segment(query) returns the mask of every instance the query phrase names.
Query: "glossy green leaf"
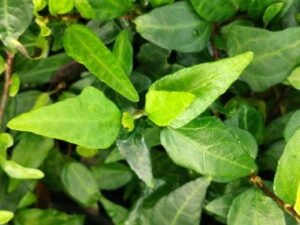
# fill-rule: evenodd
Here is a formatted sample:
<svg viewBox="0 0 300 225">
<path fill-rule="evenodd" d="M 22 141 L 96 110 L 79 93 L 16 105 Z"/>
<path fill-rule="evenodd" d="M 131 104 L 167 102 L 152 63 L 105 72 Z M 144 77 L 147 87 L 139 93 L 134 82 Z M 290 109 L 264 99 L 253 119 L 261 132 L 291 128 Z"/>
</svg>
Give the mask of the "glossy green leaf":
<svg viewBox="0 0 300 225">
<path fill-rule="evenodd" d="M 89 148 L 108 148 L 115 140 L 119 132 L 121 125 L 121 113 L 114 103 L 107 99 L 102 92 L 92 87 L 86 87 L 78 97 L 68 99 L 48 106 L 42 107 L 19 116 L 15 118 L 8 123 L 8 127 L 12 129 L 31 132 L 53 138 L 63 140 Z"/>
<path fill-rule="evenodd" d="M 126 14 L 133 6 L 133 0 L 124 0 L 120 1 L 110 0 L 100 0 L 102 1 L 96 0 L 88 0 L 91 6 L 95 12 L 96 14 L 96 18 L 102 20 L 110 20 Z"/>
<path fill-rule="evenodd" d="M 0 210 L 0 224 L 5 224 L 9 222 L 14 217 L 14 213 L 13 213 L 9 211 Z"/>
<path fill-rule="evenodd" d="M 27 209 L 18 211 L 14 219 L 14 224 L 17 225 L 70 225 L 83 225 L 84 223 L 84 218 L 85 217 L 74 214 L 75 215 L 69 215 L 64 212 L 59 211 L 54 209 L 49 209 L 45 210 L 33 208 L 34 209 Z"/>
<path fill-rule="evenodd" d="M 294 112 L 293 113 L 289 119 L 288 120 L 286 124 L 283 132 L 284 136 L 284 138 L 287 142 L 290 139 L 300 126 L 300 110 L 298 110 Z"/>
<path fill-rule="evenodd" d="M 213 22 L 226 20 L 233 16 L 237 11 L 239 8 L 238 2 L 235 0 L 225 0 L 221 1 L 217 0 L 191 0 L 192 4 L 198 15 L 208 21 L 213 21 Z"/>
<path fill-rule="evenodd" d="M 291 86 L 298 90 L 300 90 L 300 67 L 296 67 L 292 72 L 287 78 L 288 81 Z"/>
<path fill-rule="evenodd" d="M 170 193 L 166 196 L 162 197 L 151 209 L 147 211 L 147 224 L 174 225 L 180 225 L 184 224 L 187 225 L 192 225 L 199 224 L 201 216 L 201 211 L 203 202 L 206 194 L 206 190 L 210 184 L 211 179 L 206 177 L 202 177 L 188 183 L 178 188 Z"/>
<path fill-rule="evenodd" d="M 86 167 L 79 163 L 73 162 L 66 165 L 63 170 L 61 176 L 62 182 L 65 189 L 70 196 L 78 202 L 84 206 L 90 206 L 96 203 L 100 197 L 100 192 L 97 184 L 92 174 Z"/>
<path fill-rule="evenodd" d="M 298 189 L 296 198 L 296 202 L 294 208 L 297 213 L 300 214 L 300 184 L 299 182 Z"/>
<path fill-rule="evenodd" d="M 85 18 L 90 18 L 88 19 L 96 18 L 96 14 L 95 12 L 89 3 L 89 1 L 87 0 L 74 0 L 74 4 L 76 8 L 82 17 L 83 16 Z"/>
<path fill-rule="evenodd" d="M 150 2 L 151 6 L 155 8 L 156 7 L 158 7 L 164 5 L 170 4 L 174 2 L 174 0 L 150 0 Z"/>
<path fill-rule="evenodd" d="M 276 194 L 288 204 L 294 205 L 296 201 L 297 192 L 300 181 L 300 166 L 299 162 L 300 158 L 300 130 L 298 129 L 291 138 L 290 138 L 278 163 L 277 170 L 275 175 L 274 184 L 274 189 Z"/>
<path fill-rule="evenodd" d="M 52 15 L 63 14 L 65 14 L 69 12 L 73 9 L 74 5 L 74 0 L 48 0 L 49 10 Z"/>
<path fill-rule="evenodd" d="M 103 82 L 121 94 L 125 97 L 132 101 L 138 101 L 139 97 L 136 91 L 125 72 L 119 64 L 117 60 L 107 47 L 106 47 L 93 31 L 86 27 L 81 25 L 71 25 L 66 31 L 64 37 L 64 47 L 67 53 L 77 61 L 83 64 L 88 68 L 90 72 L 97 76 Z M 92 45 L 89 43 L 93 43 Z"/>
<path fill-rule="evenodd" d="M 0 3 L 0 38 L 4 43 L 9 42 L 12 40 L 17 40 L 24 32 L 31 22 L 33 17 L 33 4 L 32 0 L 20 0 L 16 1 L 10 0 L 1 0 Z"/>
<path fill-rule="evenodd" d="M 196 95 L 186 92 L 177 92 L 161 91 L 157 91 L 153 90 L 148 92 L 146 96 L 146 103 L 145 110 L 149 119 L 153 121 L 156 124 L 160 126 L 165 126 L 169 125 L 172 121 L 174 119 L 179 115 L 185 111 L 187 107 L 189 107 L 193 101 Z M 176 99 L 176 101 L 173 100 Z"/>
<path fill-rule="evenodd" d="M 103 190 L 112 190 L 117 189 L 123 186 L 129 182 L 132 178 L 133 174 L 128 167 L 120 163 L 108 163 L 101 165 L 92 167 L 91 170 L 97 182 L 100 189 Z"/>
<path fill-rule="evenodd" d="M 187 125 L 179 129 L 165 128 L 161 133 L 161 141 L 169 156 L 176 164 L 195 171 L 201 174 L 213 176 L 214 180 L 223 182 L 236 179 L 252 173 L 256 170 L 255 162 L 248 153 L 254 150 L 248 150 L 240 139 L 238 139 L 234 132 L 223 124 L 221 121 L 213 117 L 203 117 L 205 118 L 196 119 Z"/>
<path fill-rule="evenodd" d="M 116 58 L 119 64 L 120 64 L 127 75 L 130 76 L 133 66 L 133 48 L 130 39 L 130 33 L 128 30 L 124 30 L 120 32 L 116 38 L 115 43 L 113 47 L 113 52 L 112 52 Z"/>
<path fill-rule="evenodd" d="M 145 182 L 147 186 L 152 187 L 153 187 L 154 183 L 152 171 L 152 167 L 151 162 L 149 149 L 145 143 L 143 138 L 133 135 L 128 138 L 129 139 L 123 140 L 119 140 L 117 143 L 118 148 L 121 153 L 126 159 L 131 169 L 136 173 L 139 178 Z"/>
<path fill-rule="evenodd" d="M 278 15 L 278 14 L 282 9 L 284 5 L 284 3 L 282 2 L 277 2 L 279 3 L 275 3 L 269 6 L 265 11 L 263 16 L 263 20 L 265 27 L 269 24 L 276 15 Z"/>
<path fill-rule="evenodd" d="M 284 213 L 277 205 L 273 200 L 257 189 L 250 189 L 242 193 L 235 198 L 230 208 L 228 219 L 228 225 L 256 225 L 261 224 L 285 225 Z"/>
<path fill-rule="evenodd" d="M 247 51 L 253 51 L 254 54 L 254 58 L 251 64 L 244 72 L 241 78 L 248 83 L 253 91 L 263 91 L 271 86 L 281 82 L 286 79 L 286 78 L 294 68 L 294 67 L 298 65 L 300 61 L 300 53 L 296 50 L 300 45 L 299 38 L 300 32 L 300 28 L 290 28 L 285 30 L 273 32 L 257 28 L 242 26 L 232 26 L 227 35 L 227 44 L 229 55 L 235 55 Z"/>
<path fill-rule="evenodd" d="M 6 174 L 12 178 L 19 179 L 40 179 L 44 177 L 44 173 L 41 171 L 36 169 L 28 168 L 22 166 L 13 161 L 9 160 L 7 160 L 1 165 Z"/>
<path fill-rule="evenodd" d="M 11 85 L 9 87 L 9 96 L 11 97 L 15 97 L 17 94 L 19 90 L 20 86 L 20 79 L 18 75 L 19 74 L 14 74 L 11 78 Z"/>
<path fill-rule="evenodd" d="M 161 47 L 182 52 L 195 52 L 203 50 L 208 42 L 210 34 L 210 24 L 196 15 L 193 10 L 187 2 L 178 2 L 170 5 L 164 6 L 153 10 L 149 13 L 138 17 L 134 22 L 136 25 L 137 32 L 145 39 Z"/>
<path fill-rule="evenodd" d="M 157 81 L 150 87 L 150 91 L 154 90 L 158 91 L 181 92 L 188 92 L 195 95 L 196 97 L 190 106 L 182 113 L 172 120 L 170 126 L 177 128 L 183 126 L 195 118 L 203 112 L 221 95 L 227 90 L 234 81 L 238 79 L 243 70 L 248 66 L 252 59 L 253 55 L 251 51 L 237 56 L 210 63 L 205 63 L 180 70 Z"/>
</svg>

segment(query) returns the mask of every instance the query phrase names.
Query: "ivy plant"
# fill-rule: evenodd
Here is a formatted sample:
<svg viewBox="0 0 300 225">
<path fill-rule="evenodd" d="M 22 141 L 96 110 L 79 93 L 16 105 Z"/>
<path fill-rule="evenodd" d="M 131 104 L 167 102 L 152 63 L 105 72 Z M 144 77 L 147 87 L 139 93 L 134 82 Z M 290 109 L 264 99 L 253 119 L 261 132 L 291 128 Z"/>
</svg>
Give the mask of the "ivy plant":
<svg viewBox="0 0 300 225">
<path fill-rule="evenodd" d="M 23 225 L 202 225 L 206 224 L 251 225 L 297 225 L 300 221 L 300 0 L 58 0 L 0 0 L 0 224 Z"/>
</svg>

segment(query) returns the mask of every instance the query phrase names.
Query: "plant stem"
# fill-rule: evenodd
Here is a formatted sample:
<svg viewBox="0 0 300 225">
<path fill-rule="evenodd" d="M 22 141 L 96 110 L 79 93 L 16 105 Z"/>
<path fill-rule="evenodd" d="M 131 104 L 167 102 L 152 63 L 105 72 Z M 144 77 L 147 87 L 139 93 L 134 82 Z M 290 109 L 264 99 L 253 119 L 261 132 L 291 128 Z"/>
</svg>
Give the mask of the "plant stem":
<svg viewBox="0 0 300 225">
<path fill-rule="evenodd" d="M 266 187 L 263 181 L 260 176 L 255 175 L 251 175 L 250 178 L 250 182 L 252 183 L 262 191 L 268 196 L 272 199 L 286 212 L 295 218 L 298 223 L 300 223 L 300 216 L 291 205 L 286 203 Z"/>
<path fill-rule="evenodd" d="M 216 40 L 216 38 L 218 31 L 218 25 L 215 23 L 212 24 L 211 40 L 212 51 L 212 55 L 214 59 L 214 60 L 218 60 L 220 59 L 220 55 L 218 50 L 215 44 Z"/>
<path fill-rule="evenodd" d="M 8 52 L 7 50 L 6 55 L 6 65 L 4 77 L 4 82 L 2 95 L 0 105 L 0 125 L 2 124 L 3 120 L 4 113 L 8 98 L 9 87 L 11 83 L 11 78 L 13 67 L 14 53 Z"/>
</svg>

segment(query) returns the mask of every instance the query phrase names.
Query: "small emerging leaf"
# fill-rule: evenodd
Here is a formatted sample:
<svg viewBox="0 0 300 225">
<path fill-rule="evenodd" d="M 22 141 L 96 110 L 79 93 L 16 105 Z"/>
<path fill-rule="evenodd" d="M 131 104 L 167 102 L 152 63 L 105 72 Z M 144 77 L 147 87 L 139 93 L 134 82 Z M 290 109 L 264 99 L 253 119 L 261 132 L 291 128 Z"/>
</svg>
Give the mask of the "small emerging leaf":
<svg viewBox="0 0 300 225">
<path fill-rule="evenodd" d="M 9 211 L 0 210 L 0 223 L 1 225 L 4 224 L 8 223 L 14 216 L 14 213 L 13 213 Z"/>
<path fill-rule="evenodd" d="M 41 171 L 36 169 L 28 168 L 22 166 L 13 161 L 9 160 L 7 161 L 5 161 L 2 165 L 3 170 L 11 177 L 17 179 L 40 179 L 44 177 L 44 173 Z"/>
</svg>

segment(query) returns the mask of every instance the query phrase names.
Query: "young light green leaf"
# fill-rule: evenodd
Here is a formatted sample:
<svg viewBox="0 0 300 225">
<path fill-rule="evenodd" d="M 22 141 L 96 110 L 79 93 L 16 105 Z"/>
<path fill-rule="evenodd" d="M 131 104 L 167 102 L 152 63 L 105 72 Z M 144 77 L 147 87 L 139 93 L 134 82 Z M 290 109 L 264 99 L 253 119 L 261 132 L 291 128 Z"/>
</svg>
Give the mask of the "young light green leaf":
<svg viewBox="0 0 300 225">
<path fill-rule="evenodd" d="M 11 78 L 11 85 L 9 87 L 9 96 L 11 97 L 15 97 L 17 94 L 19 90 L 20 86 L 20 76 L 19 78 L 18 74 L 13 74 L 13 76 Z"/>
<path fill-rule="evenodd" d="M 291 86 L 298 90 L 300 90 L 300 66 L 299 66 L 295 68 L 292 72 L 287 78 L 288 81 Z"/>
<path fill-rule="evenodd" d="M 217 22 L 223 21 L 230 18 L 231 17 L 236 13 L 239 8 L 238 2 L 235 0 L 225 0 L 221 1 L 217 0 L 191 0 L 192 4 L 195 10 L 198 14 L 201 17 L 208 21 Z"/>
<path fill-rule="evenodd" d="M 300 184 L 299 182 L 298 189 L 296 198 L 296 202 L 294 208 L 297 213 L 300 214 Z"/>
<path fill-rule="evenodd" d="M 299 36 L 300 34 L 300 28 L 291 28 L 280 31 L 273 32 L 257 28 L 242 26 L 232 26 L 226 36 L 229 55 L 235 55 L 247 51 L 253 51 L 254 55 L 253 63 L 243 72 L 242 79 L 246 81 L 254 91 L 263 91 L 275 84 L 282 82 L 299 63 L 300 52 L 296 51 L 300 46 Z"/>
<path fill-rule="evenodd" d="M 150 0 L 150 2 L 151 6 L 155 8 L 156 7 L 158 7 L 164 5 L 170 4 L 174 2 L 174 0 Z"/>
<path fill-rule="evenodd" d="M 95 75 L 103 82 L 121 94 L 125 97 L 132 101 L 138 101 L 139 97 L 137 92 L 122 68 L 119 64 L 117 60 L 107 47 L 103 43 L 93 31 L 86 27 L 81 25 L 76 24 L 68 27 L 65 33 L 64 38 L 64 47 L 68 55 L 72 57 L 77 61 L 85 65 L 89 71 Z"/>
<path fill-rule="evenodd" d="M 119 140 L 117 143 L 118 148 L 121 153 L 126 159 L 128 163 L 132 170 L 136 173 L 139 178 L 145 182 L 147 186 L 152 187 L 153 187 L 154 183 L 153 177 L 152 170 L 151 160 L 149 150 L 146 144 L 145 143 L 143 138 L 138 137 L 134 134 L 125 140 Z"/>
<path fill-rule="evenodd" d="M 231 205 L 228 217 L 228 225 L 256 225 L 260 224 L 286 225 L 283 212 L 272 199 L 267 196 L 257 189 L 249 189 L 236 197 Z"/>
<path fill-rule="evenodd" d="M 122 125 L 123 127 L 128 129 L 129 132 L 131 132 L 134 128 L 135 127 L 134 120 L 133 116 L 128 112 L 124 112 L 122 115 Z"/>
<path fill-rule="evenodd" d="M 74 0 L 74 4 L 76 8 L 82 17 L 83 16 L 85 18 L 91 19 L 96 18 L 96 14 L 95 12 L 89 3 L 89 1 L 87 0 Z"/>
<path fill-rule="evenodd" d="M 4 72 L 6 67 L 6 63 L 3 57 L 0 55 L 0 75 Z"/>
<path fill-rule="evenodd" d="M 32 110 L 37 109 L 44 106 L 48 105 L 51 101 L 51 98 L 49 93 L 44 93 L 40 94 L 37 98 L 33 107 L 32 106 Z"/>
<path fill-rule="evenodd" d="M 90 157 L 94 157 L 98 152 L 98 150 L 97 149 L 93 149 L 80 146 L 76 146 L 76 153 L 83 157 L 89 158 Z"/>
<path fill-rule="evenodd" d="M 0 164 L 2 164 L 5 160 L 6 162 L 7 154 L 6 152 L 8 148 L 12 146 L 14 142 L 13 143 L 13 139 L 11 135 L 7 133 L 0 133 Z"/>
<path fill-rule="evenodd" d="M 134 22 L 136 25 L 137 32 L 145 39 L 161 47 L 182 52 L 197 52 L 202 50 L 205 48 L 210 36 L 210 24 L 196 15 L 190 5 L 186 2 L 182 1 L 158 8 L 153 10 L 149 13 L 138 17 Z"/>
<path fill-rule="evenodd" d="M 111 20 L 118 17 L 127 14 L 133 6 L 133 0 L 124 0 L 120 1 L 110 0 L 100 0 L 102 1 L 96 0 L 88 0 L 92 8 L 95 12 L 96 14 L 96 18 L 102 20 Z"/>
<path fill-rule="evenodd" d="M 40 179 L 44 177 L 44 173 L 42 171 L 35 169 L 27 168 L 20 165 L 13 161 L 9 160 L 7 160 L 1 165 L 6 174 L 12 178 L 19 179 Z"/>
<path fill-rule="evenodd" d="M 50 13 L 53 15 L 61 14 L 65 14 L 69 12 L 73 9 L 74 5 L 74 0 L 50 0 L 48 1 L 49 9 Z"/>
<path fill-rule="evenodd" d="M 116 38 L 115 43 L 113 47 L 113 52 L 112 52 L 116 58 L 119 64 L 120 64 L 127 75 L 130 76 L 132 71 L 133 65 L 133 48 L 130 39 L 130 33 L 128 30 L 124 30 L 120 32 Z"/>
<path fill-rule="evenodd" d="M 66 100 L 25 113 L 13 119 L 8 123 L 8 127 L 12 129 L 31 132 L 53 138 L 55 138 L 90 148 L 101 149 L 108 148 L 115 140 L 119 132 L 121 125 L 121 113 L 114 103 L 107 99 L 103 93 L 95 88 L 91 87 L 86 87 L 78 97 L 71 98 Z"/>
<path fill-rule="evenodd" d="M 169 156 L 176 164 L 195 171 L 201 174 L 213 176 L 214 180 L 222 182 L 236 179 L 247 175 L 254 172 L 257 169 L 254 161 L 248 153 L 254 151 L 251 149 L 247 149 L 249 146 L 244 145 L 243 140 L 237 139 L 236 134 L 218 119 L 214 117 L 205 117 L 203 118 L 196 119 L 187 125 L 179 129 L 165 128 L 161 133 L 161 141 Z"/>
<path fill-rule="evenodd" d="M 41 10 L 45 8 L 47 4 L 47 0 L 33 0 L 34 6 L 34 12 L 36 13 Z"/>
<path fill-rule="evenodd" d="M 289 140 L 280 159 L 278 163 L 277 170 L 275 175 L 274 184 L 274 189 L 276 194 L 287 203 L 291 205 L 294 205 L 296 201 L 298 187 L 300 182 L 300 162 L 299 164 L 300 158 L 300 131 L 299 128 Z"/>
<path fill-rule="evenodd" d="M 263 17 L 263 21 L 266 28 L 268 25 L 277 14 L 278 16 L 278 14 L 282 9 L 284 7 L 284 3 L 282 2 L 277 2 L 279 3 L 275 3 L 269 6 L 265 11 Z"/>
<path fill-rule="evenodd" d="M 0 0 L 0 39 L 5 43 L 10 41 L 11 40 L 17 40 L 30 24 L 32 20 L 33 16 L 33 4 L 32 0 L 20 0 L 16 1 L 10 0 Z"/>
<path fill-rule="evenodd" d="M 184 112 L 186 108 L 190 106 L 194 99 L 195 95 L 191 93 L 187 92 L 180 92 L 158 91 L 152 90 L 147 93 L 146 98 L 146 103 L 145 110 L 149 119 L 153 121 L 156 124 L 160 126 L 168 126 L 172 121 L 174 119 L 179 115 Z"/>
<path fill-rule="evenodd" d="M 202 205 L 205 197 L 207 188 L 210 185 L 211 179 L 206 177 L 201 177 L 184 185 L 173 191 L 159 200 L 150 210 L 146 211 L 147 224 L 172 225 L 192 225 L 199 224 L 200 222 Z"/>
<path fill-rule="evenodd" d="M 1 210 L 0 211 L 0 223 L 1 225 L 4 224 L 8 223 L 9 221 L 13 219 L 14 215 L 15 214 L 9 211 Z"/>
<path fill-rule="evenodd" d="M 296 110 L 296 111 L 292 113 L 291 117 L 289 119 L 286 124 L 283 132 L 284 136 L 284 138 L 287 142 L 290 139 L 300 126 L 300 110 Z"/>
<path fill-rule="evenodd" d="M 92 174 L 86 167 L 79 163 L 73 162 L 66 165 L 63 170 L 61 176 L 62 182 L 65 189 L 70 196 L 78 202 L 84 206 L 90 206 L 96 203 L 100 197 L 100 192 L 97 184 Z"/>
<path fill-rule="evenodd" d="M 154 90 L 161 91 L 188 92 L 195 95 L 196 97 L 190 106 L 186 110 L 171 121 L 170 126 L 177 128 L 183 126 L 195 118 L 203 112 L 221 95 L 227 90 L 234 81 L 238 79 L 243 70 L 249 65 L 252 60 L 253 56 L 252 52 L 248 52 L 237 56 L 210 63 L 205 63 L 183 69 L 162 78 L 150 86 L 150 91 Z"/>
</svg>

